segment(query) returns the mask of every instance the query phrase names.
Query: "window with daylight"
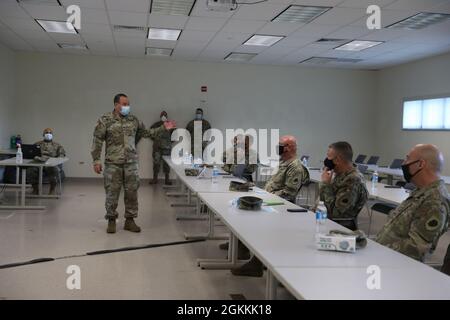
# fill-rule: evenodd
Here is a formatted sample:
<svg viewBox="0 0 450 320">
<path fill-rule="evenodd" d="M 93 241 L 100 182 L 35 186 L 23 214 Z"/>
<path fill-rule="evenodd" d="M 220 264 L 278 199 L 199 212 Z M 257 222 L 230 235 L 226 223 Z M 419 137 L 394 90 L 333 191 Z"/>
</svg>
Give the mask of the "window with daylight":
<svg viewBox="0 0 450 320">
<path fill-rule="evenodd" d="M 444 98 L 437 98 L 417 100 L 412 100 L 404 101 L 403 106 L 403 120 L 402 129 L 407 130 L 450 130 L 450 97 Z"/>
</svg>

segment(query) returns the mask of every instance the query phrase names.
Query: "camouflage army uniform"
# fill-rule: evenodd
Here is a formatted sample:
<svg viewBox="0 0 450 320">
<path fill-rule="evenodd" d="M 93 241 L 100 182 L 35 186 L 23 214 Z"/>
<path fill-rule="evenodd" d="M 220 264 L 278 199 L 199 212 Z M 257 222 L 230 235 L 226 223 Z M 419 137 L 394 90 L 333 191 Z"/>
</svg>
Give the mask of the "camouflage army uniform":
<svg viewBox="0 0 450 320">
<path fill-rule="evenodd" d="M 162 159 L 163 156 L 168 155 L 170 156 L 171 152 L 171 131 L 165 130 L 163 132 L 157 135 L 153 139 L 153 148 L 152 152 L 153 164 L 153 171 L 154 177 L 157 177 L 162 163 L 163 165 L 163 171 L 166 175 L 170 173 L 170 168 L 168 164 Z M 157 121 L 149 128 L 154 129 L 161 127 L 165 123 L 162 121 Z"/>
<path fill-rule="evenodd" d="M 245 155 L 245 159 L 238 159 L 238 149 L 235 147 L 233 147 L 223 152 L 222 160 L 224 164 L 222 168 L 225 172 L 233 173 L 235 169 L 237 164 L 245 164 L 244 172 L 243 173 L 243 177 L 252 182 L 252 174 L 257 170 L 259 161 L 257 153 L 254 150 L 250 149 L 245 150 Z M 241 157 L 244 156 L 242 153 Z"/>
<path fill-rule="evenodd" d="M 357 230 L 356 219 L 359 213 L 364 206 L 368 199 L 369 194 L 366 188 L 364 177 L 354 167 L 350 171 L 336 175 L 330 184 L 321 182 L 319 188 L 320 198 L 324 203 L 327 209 L 329 219 L 333 220 L 334 218 L 341 219 L 353 219 L 355 220 L 343 221 L 335 221 L 346 227 L 353 230 Z"/>
<path fill-rule="evenodd" d="M 295 158 L 295 159 L 288 161 L 280 161 L 278 169 L 275 175 L 272 176 L 265 186 L 265 190 L 269 192 L 277 195 L 293 203 L 295 203 L 297 195 L 302 185 L 309 182 L 309 174 L 306 168 L 301 164 L 299 159 Z"/>
<path fill-rule="evenodd" d="M 390 219 L 379 233 L 376 240 L 377 242 L 404 254 L 419 261 L 423 261 L 425 254 L 434 250 L 437 245 L 439 237 L 447 231 L 450 211 L 450 196 L 443 181 L 439 180 L 426 187 L 412 191 L 409 197 L 390 213 Z"/>
<path fill-rule="evenodd" d="M 207 147 L 205 146 L 209 143 L 207 141 L 203 141 L 203 136 L 206 131 L 210 129 L 211 129 L 211 127 L 210 123 L 206 120 L 202 119 L 204 120 L 192 120 L 187 124 L 186 128 L 190 134 L 191 138 L 191 152 L 194 156 L 194 129 L 195 121 L 201 121 L 202 123 L 202 137 L 200 137 L 200 138 L 202 142 L 202 151 Z"/>
<path fill-rule="evenodd" d="M 51 141 L 47 141 L 43 140 L 35 143 L 36 145 L 40 146 L 41 152 L 41 157 L 35 157 L 35 161 L 46 162 L 50 158 L 65 157 L 66 155 L 64 148 L 58 143 Z M 50 184 L 54 186 L 57 182 L 58 172 L 58 167 L 43 167 L 43 173 L 46 174 L 49 180 Z M 38 183 L 39 175 L 39 169 L 35 167 L 28 167 L 27 170 L 27 176 L 29 179 L 30 184 L 35 185 L 35 187 Z"/>
<path fill-rule="evenodd" d="M 105 203 L 106 211 L 105 219 L 115 219 L 118 217 L 117 208 L 121 189 L 124 185 L 125 218 L 133 218 L 137 217 L 138 211 L 138 197 L 137 193 L 139 186 L 138 163 L 138 157 L 136 149 L 136 144 L 144 137 L 148 137 L 153 138 L 166 129 L 162 126 L 155 129 L 146 130 L 144 124 L 139 121 L 137 117 L 131 114 L 125 117 L 110 112 L 103 115 L 98 121 L 93 134 L 93 142 L 91 154 L 93 159 L 94 164 L 100 164 L 101 153 L 103 144 L 105 141 L 105 154 L 104 185 L 106 193 L 106 199 Z"/>
</svg>

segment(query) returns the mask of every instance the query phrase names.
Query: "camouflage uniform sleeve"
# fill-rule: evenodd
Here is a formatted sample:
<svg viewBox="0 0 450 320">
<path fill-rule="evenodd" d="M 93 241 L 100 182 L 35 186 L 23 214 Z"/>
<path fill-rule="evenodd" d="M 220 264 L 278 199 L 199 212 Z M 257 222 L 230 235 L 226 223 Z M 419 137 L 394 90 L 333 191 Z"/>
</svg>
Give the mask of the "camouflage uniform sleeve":
<svg viewBox="0 0 450 320">
<path fill-rule="evenodd" d="M 101 154 L 103 143 L 105 141 L 106 137 L 106 126 L 102 119 L 99 119 L 93 133 L 93 141 L 91 150 L 91 154 L 93 161 L 94 164 L 100 164 Z"/>
<path fill-rule="evenodd" d="M 37 156 L 33 158 L 35 159 L 33 160 L 41 162 L 46 162 L 52 156 L 46 151 L 42 151 L 41 149 L 41 156 Z M 39 145 L 40 147 L 42 145 L 41 141 L 37 142 L 36 141 L 35 145 Z"/>
<path fill-rule="evenodd" d="M 345 179 L 339 187 L 335 195 L 331 184 L 327 184 L 323 183 L 320 184 L 320 199 L 322 200 L 329 211 L 329 217 L 334 218 L 349 218 L 349 212 L 355 205 L 359 196 L 359 184 L 353 179 Z"/>
<path fill-rule="evenodd" d="M 275 192 L 275 194 L 283 198 L 291 199 L 295 198 L 302 184 L 303 169 L 296 167 L 289 167 L 286 172 L 285 181 L 283 189 L 279 190 L 280 191 Z"/>
<path fill-rule="evenodd" d="M 145 129 L 145 126 L 141 123 L 138 129 L 136 140 L 136 144 L 142 137 L 153 139 L 167 129 L 162 125 L 156 128 L 153 128 Z"/>
<path fill-rule="evenodd" d="M 57 157 L 66 157 L 66 153 L 62 145 L 58 145 L 57 153 Z"/>
<path fill-rule="evenodd" d="M 426 201 L 418 208 L 414 214 L 414 219 L 410 226 L 407 239 L 403 239 L 389 244 L 387 246 L 408 256 L 418 260 L 422 261 L 425 254 L 430 251 L 439 237 L 445 229 L 445 225 L 447 224 L 447 213 L 445 207 L 435 202 L 437 201 Z"/>
</svg>

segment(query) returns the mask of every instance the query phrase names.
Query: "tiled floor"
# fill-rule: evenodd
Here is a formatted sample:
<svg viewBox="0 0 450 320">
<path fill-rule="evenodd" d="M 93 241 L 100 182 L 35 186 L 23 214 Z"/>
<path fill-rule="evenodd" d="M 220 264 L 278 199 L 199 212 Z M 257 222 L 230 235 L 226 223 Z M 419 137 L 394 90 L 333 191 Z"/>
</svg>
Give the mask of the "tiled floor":
<svg viewBox="0 0 450 320">
<path fill-rule="evenodd" d="M 227 253 L 218 249 L 219 241 L 209 241 L 93 256 L 68 257 L 98 250 L 185 240 L 184 232 L 206 232 L 207 223 L 196 221 L 176 221 L 175 215 L 189 209 L 173 209 L 168 203 L 183 199 L 167 198 L 161 186 L 150 186 L 143 180 L 139 191 L 140 215 L 136 222 L 143 228 L 139 235 L 122 230 L 123 218 L 118 222 L 118 234 L 105 234 L 106 224 L 104 218 L 104 192 L 101 180 L 79 180 L 73 179 L 66 182 L 63 197 L 59 200 L 34 200 L 48 206 L 46 211 L 0 211 L 0 265 L 46 257 L 61 258 L 55 261 L 0 270 L 0 299 L 230 299 L 231 294 L 242 294 L 248 299 L 264 299 L 265 278 L 234 277 L 227 270 L 201 270 L 196 264 L 196 258 L 223 258 Z M 67 290 L 66 282 L 69 276 L 66 272 L 70 265 L 79 265 L 81 272 L 81 290 Z M 441 261 L 450 239 L 448 233 L 441 241 L 433 260 Z M 373 233 L 380 228 L 386 219 L 382 214 L 375 214 L 372 229 Z M 367 211 L 360 214 L 360 224 L 363 229 L 367 228 Z M 289 293 L 280 287 L 278 296 L 283 299 L 293 299 Z M 8 192 L 2 201 L 13 202 L 14 193 Z M 123 204 L 118 210 L 123 215 Z"/>
</svg>

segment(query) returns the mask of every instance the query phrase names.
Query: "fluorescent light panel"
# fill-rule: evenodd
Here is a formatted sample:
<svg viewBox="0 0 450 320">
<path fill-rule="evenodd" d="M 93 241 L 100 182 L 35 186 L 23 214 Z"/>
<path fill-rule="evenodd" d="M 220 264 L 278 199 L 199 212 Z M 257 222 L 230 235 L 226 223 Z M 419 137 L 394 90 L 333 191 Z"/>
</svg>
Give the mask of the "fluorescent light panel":
<svg viewBox="0 0 450 320">
<path fill-rule="evenodd" d="M 58 46 L 63 49 L 75 49 L 84 50 L 88 50 L 88 47 L 86 45 L 78 44 L 70 44 L 58 43 Z"/>
<path fill-rule="evenodd" d="M 61 4 L 59 0 L 17 0 L 18 3 L 28 4 L 39 5 L 56 5 L 61 6 Z"/>
<path fill-rule="evenodd" d="M 173 49 L 163 48 L 146 47 L 146 55 L 157 56 L 171 56 L 173 52 Z"/>
<path fill-rule="evenodd" d="M 148 39 L 157 40 L 165 40 L 174 41 L 178 40 L 179 37 L 181 33 L 181 30 L 175 29 L 167 29 L 153 28 L 149 28 L 148 35 Z"/>
<path fill-rule="evenodd" d="M 282 22 L 303 23 L 308 23 L 315 19 L 330 9 L 332 7 L 311 6 L 291 5 L 284 11 L 272 20 L 272 22 Z"/>
<path fill-rule="evenodd" d="M 68 27 L 66 22 L 47 20 L 40 20 L 36 19 L 36 22 L 47 32 L 56 33 L 60 33 L 77 34 L 77 32 L 73 25 L 69 23 L 69 27 Z"/>
<path fill-rule="evenodd" d="M 231 53 L 223 60 L 230 61 L 241 62 L 245 62 L 250 60 L 258 54 L 252 53 Z"/>
<path fill-rule="evenodd" d="M 254 35 L 244 43 L 244 45 L 263 46 L 271 46 L 277 42 L 284 38 L 284 36 L 277 36 L 259 35 Z"/>
<path fill-rule="evenodd" d="M 178 15 L 189 16 L 195 3 L 195 0 L 152 0 L 151 5 L 151 13 L 157 13 L 167 15 Z"/>
<path fill-rule="evenodd" d="M 384 42 L 376 41 L 355 40 L 348 43 L 342 45 L 334 49 L 336 50 L 349 51 L 360 51 L 365 50 L 367 49 L 383 43 Z"/>
<path fill-rule="evenodd" d="M 330 63 L 356 63 L 362 61 L 362 59 L 339 58 L 326 57 L 312 57 L 310 58 L 302 61 L 299 63 L 323 65 Z"/>
<path fill-rule="evenodd" d="M 422 29 L 434 24 L 436 24 L 446 20 L 450 19 L 450 14 L 433 13 L 422 12 L 401 21 L 394 23 L 386 28 L 395 28 L 415 30 Z"/>
</svg>

